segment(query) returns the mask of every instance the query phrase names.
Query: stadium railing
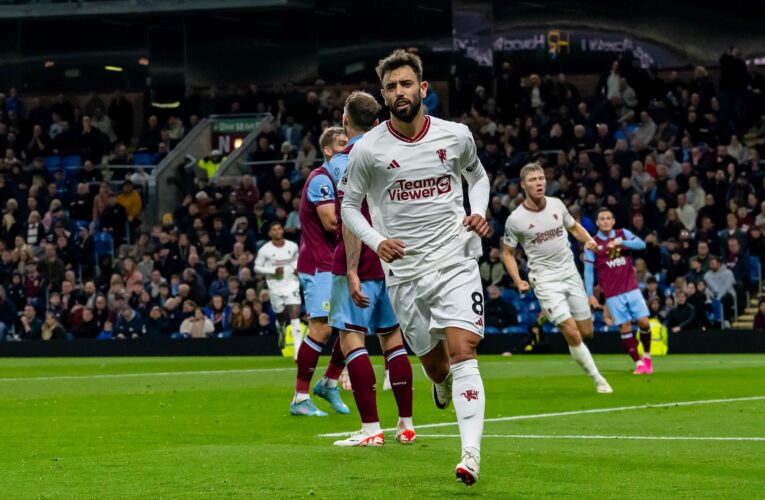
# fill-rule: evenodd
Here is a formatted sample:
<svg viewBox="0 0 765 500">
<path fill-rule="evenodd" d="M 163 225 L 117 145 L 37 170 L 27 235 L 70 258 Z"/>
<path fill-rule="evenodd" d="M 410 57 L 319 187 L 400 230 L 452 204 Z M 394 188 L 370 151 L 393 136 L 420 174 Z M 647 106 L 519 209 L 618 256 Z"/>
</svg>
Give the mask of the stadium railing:
<svg viewBox="0 0 765 500">
<path fill-rule="evenodd" d="M 171 212 L 181 204 L 181 194 L 180 189 L 171 183 L 171 179 L 178 174 L 178 167 L 184 163 L 187 156 L 191 156 L 195 158 L 202 158 L 212 150 L 212 136 L 209 132 L 210 118 L 200 120 L 196 126 L 189 131 L 183 139 L 159 164 L 155 169 L 154 174 L 149 181 L 148 222 L 152 224 L 158 223 L 164 213 Z"/>
</svg>

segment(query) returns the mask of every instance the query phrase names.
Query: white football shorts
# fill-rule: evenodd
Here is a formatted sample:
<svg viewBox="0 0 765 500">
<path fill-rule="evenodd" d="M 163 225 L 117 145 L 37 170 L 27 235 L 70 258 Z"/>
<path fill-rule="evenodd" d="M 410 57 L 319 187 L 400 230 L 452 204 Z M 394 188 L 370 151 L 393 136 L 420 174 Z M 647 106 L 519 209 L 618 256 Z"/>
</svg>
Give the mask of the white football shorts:
<svg viewBox="0 0 765 500">
<path fill-rule="evenodd" d="M 409 346 L 416 356 L 423 356 L 435 348 L 441 340 L 445 339 L 445 328 L 456 327 L 484 336 L 484 299 L 478 264 L 475 259 L 470 259 L 442 269 L 437 269 L 416 279 L 387 287 L 389 297 L 404 336 Z"/>
<path fill-rule="evenodd" d="M 535 294 L 548 321 L 557 326 L 570 317 L 573 317 L 577 322 L 591 318 L 591 312 L 586 293 L 580 276 L 576 274 L 553 282 L 536 283 L 532 277 L 531 284 Z"/>
</svg>

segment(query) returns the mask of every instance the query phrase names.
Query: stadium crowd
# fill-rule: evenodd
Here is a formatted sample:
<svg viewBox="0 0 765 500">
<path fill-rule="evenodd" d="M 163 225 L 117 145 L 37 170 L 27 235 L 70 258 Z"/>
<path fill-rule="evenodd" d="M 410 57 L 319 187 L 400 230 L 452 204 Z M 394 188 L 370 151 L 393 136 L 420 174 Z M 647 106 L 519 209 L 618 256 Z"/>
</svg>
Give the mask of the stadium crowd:
<svg viewBox="0 0 765 500">
<path fill-rule="evenodd" d="M 181 110 L 161 118 L 150 113 L 143 130 L 134 134 L 132 104 L 119 92 L 108 105 L 95 95 L 77 107 L 61 94 L 54 103 L 26 110 L 14 87 L 0 99 L 0 145 L 6 153 L 0 161 L 0 206 L 4 207 L 0 232 L 0 340 L 277 335 L 264 277 L 253 272 L 254 259 L 273 222 L 283 224 L 288 239 L 299 241 L 300 227 L 297 212 L 302 188 L 312 168 L 323 160 L 317 142 L 322 129 L 341 125 L 344 94 L 319 81 L 307 92 L 290 85 L 264 92 L 254 85 L 222 96 L 215 87 L 202 94 L 189 90 Z M 499 257 L 505 218 L 523 201 L 518 176 L 524 164 L 537 161 L 545 168 L 548 195 L 562 198 L 576 219 L 594 234 L 593 216 L 602 205 L 611 208 L 618 224 L 646 240 L 647 248 L 634 254 L 637 278 L 652 313 L 672 331 L 725 325 L 747 306 L 747 293 L 759 293 L 758 275 L 765 252 L 765 170 L 759 160 L 765 153 L 765 133 L 745 142 L 745 135 L 760 125 L 765 80 L 731 48 L 720 59 L 719 82 L 714 82 L 702 66 L 687 80 L 674 73 L 663 79 L 625 52 L 601 78 L 595 92 L 572 85 L 565 76 L 520 75 L 510 63 L 500 65 L 493 89 L 477 88 L 468 112 L 454 118 L 473 129 L 480 158 L 491 178 L 493 193 L 487 217 L 492 226 L 479 270 L 487 290 L 486 325 L 499 331 L 537 324 L 534 301 L 515 292 Z M 226 113 L 271 112 L 275 120 L 265 125 L 251 154 L 253 174 L 210 184 L 206 168 L 190 168 L 196 181 L 179 183 L 184 202 L 157 227 L 142 223 L 146 180 L 151 170 L 204 115 Z M 431 114 L 440 114 L 439 96 L 431 91 L 423 103 Z M 765 306 L 761 306 L 754 325 L 765 329 Z M 608 314 L 597 313 L 596 327 L 609 324 Z M 50 158 L 76 157 L 70 168 Z"/>
</svg>

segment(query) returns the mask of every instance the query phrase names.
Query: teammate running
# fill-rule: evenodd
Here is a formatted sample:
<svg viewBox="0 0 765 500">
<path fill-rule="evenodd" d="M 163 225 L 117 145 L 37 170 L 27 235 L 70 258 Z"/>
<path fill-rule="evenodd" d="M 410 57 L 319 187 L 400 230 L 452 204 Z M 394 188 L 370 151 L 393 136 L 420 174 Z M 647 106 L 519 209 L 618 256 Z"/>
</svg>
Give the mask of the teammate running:
<svg viewBox="0 0 765 500">
<path fill-rule="evenodd" d="M 597 245 L 584 228 L 574 220 L 561 200 L 545 196 L 546 182 L 544 171 L 538 163 L 529 163 L 520 172 L 521 186 L 526 196 L 523 204 L 513 211 L 506 221 L 503 249 L 503 260 L 508 273 L 521 293 L 529 291 L 532 286 L 547 319 L 559 328 L 568 343 L 571 356 L 593 380 L 598 393 L 612 393 L 612 389 L 606 380 L 599 372 L 589 350 L 581 338 L 593 337 L 593 324 L 590 309 L 581 278 L 576 268 L 568 238 L 568 231 L 588 249 L 596 249 Z M 530 270 L 529 276 L 532 285 L 521 279 L 515 257 L 516 247 L 520 243 L 526 253 Z"/>
<path fill-rule="evenodd" d="M 484 388 L 476 357 L 476 348 L 484 333 L 483 295 L 477 260 L 482 251 L 480 238 L 488 233 L 489 227 L 484 217 L 489 200 L 490 184 L 477 155 L 472 135 L 466 126 L 423 115 L 422 102 L 429 86 L 422 78 L 422 63 L 417 55 L 398 50 L 379 62 L 376 70 L 382 85 L 382 94 L 391 114 L 391 119 L 373 129 L 354 145 L 346 174 L 338 188 L 344 192 L 342 219 L 349 230 L 382 258 L 391 303 L 410 347 L 419 358 L 427 375 L 433 382 L 435 404 L 443 410 L 453 399 L 461 438 L 462 458 L 455 471 L 458 480 L 470 486 L 478 479 L 485 404 Z M 468 180 L 471 215 L 466 215 L 463 205 L 462 176 Z M 365 196 L 369 204 L 374 229 L 360 210 Z"/>
<path fill-rule="evenodd" d="M 330 127 L 323 132 L 319 140 L 325 162 L 310 174 L 304 186 L 300 203 L 299 216 L 301 227 L 301 241 L 297 268 L 304 295 L 307 313 L 309 317 L 309 333 L 300 347 L 297 356 L 297 368 L 296 391 L 290 406 L 290 414 L 300 416 L 327 416 L 325 412 L 317 408 L 311 400 L 309 394 L 310 383 L 320 355 L 333 330 L 326 321 L 329 313 L 332 261 L 336 242 L 334 232 L 336 227 L 335 192 L 328 169 L 328 160 L 335 154 L 342 151 L 347 146 L 347 138 L 341 127 Z M 347 415 L 350 411 L 340 398 L 336 382 L 344 368 L 344 358 L 338 337 L 335 343 L 330 361 L 324 376 L 314 387 L 314 394 L 326 400 L 335 411 Z"/>
<path fill-rule="evenodd" d="M 301 302 L 300 291 L 300 285 L 297 275 L 298 245 L 284 238 L 284 226 L 279 222 L 272 222 L 269 227 L 268 235 L 271 241 L 263 245 L 258 252 L 254 265 L 255 272 L 266 276 L 270 299 L 273 310 L 277 317 L 277 326 L 280 332 L 286 327 L 286 316 L 289 315 L 294 339 L 300 337 L 301 323 L 299 318 Z"/>
<path fill-rule="evenodd" d="M 650 352 L 651 342 L 651 330 L 649 320 L 649 311 L 642 294 L 638 287 L 632 261 L 629 255 L 630 250 L 641 250 L 645 248 L 645 242 L 626 229 L 614 229 L 615 221 L 613 213 L 607 208 L 600 208 L 597 213 L 596 221 L 599 231 L 595 237 L 597 249 L 585 249 L 585 288 L 588 295 L 590 305 L 594 308 L 601 308 L 600 304 L 593 294 L 595 271 L 604 296 L 606 300 L 606 305 L 615 325 L 619 325 L 623 347 L 635 363 L 634 374 L 649 374 L 653 372 Z M 644 356 L 641 361 L 638 351 L 638 346 L 632 327 L 633 320 L 639 325 L 640 339 L 644 349 Z"/>
<path fill-rule="evenodd" d="M 412 417 L 412 369 L 403 342 L 397 320 L 389 299 L 380 260 L 374 252 L 345 228 L 341 219 L 338 223 L 338 243 L 334 254 L 333 277 L 329 324 L 340 331 L 343 350 L 355 400 L 361 417 L 362 429 L 347 439 L 336 441 L 336 446 L 379 446 L 384 444 L 384 437 L 379 421 L 376 400 L 376 378 L 365 345 L 365 334 L 377 334 L 387 363 L 392 388 L 399 412 L 396 440 L 403 444 L 414 443 L 415 439 Z M 330 171 L 336 182 L 340 181 L 347 169 L 349 155 L 355 144 L 368 131 L 377 125 L 380 106 L 372 96 L 363 92 L 353 92 L 346 101 L 343 118 L 344 129 L 349 140 L 347 149 L 330 159 Z M 367 203 L 362 203 L 362 210 L 369 220 Z M 338 207 L 343 195 L 342 190 L 337 189 Z"/>
</svg>

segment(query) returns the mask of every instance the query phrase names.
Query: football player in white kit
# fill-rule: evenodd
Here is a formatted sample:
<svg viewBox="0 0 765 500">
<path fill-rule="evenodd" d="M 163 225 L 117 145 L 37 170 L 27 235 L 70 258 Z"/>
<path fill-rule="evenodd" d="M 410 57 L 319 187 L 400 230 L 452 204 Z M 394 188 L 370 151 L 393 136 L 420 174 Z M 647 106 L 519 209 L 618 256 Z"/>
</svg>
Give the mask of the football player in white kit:
<svg viewBox="0 0 765 500">
<path fill-rule="evenodd" d="M 272 307 L 277 316 L 277 323 L 280 330 L 286 327 L 286 317 L 285 310 L 289 314 L 292 330 L 293 339 L 300 339 L 302 335 L 301 331 L 300 312 L 301 304 L 300 285 L 297 273 L 298 248 L 297 244 L 284 238 L 284 226 L 279 222 L 271 222 L 268 234 L 272 241 L 263 245 L 258 252 L 254 266 L 255 272 L 265 275 Z M 295 359 L 297 356 L 297 349 L 295 349 Z"/>
<path fill-rule="evenodd" d="M 575 264 L 568 238 L 569 232 L 589 250 L 597 249 L 597 243 L 580 224 L 576 222 L 560 199 L 545 196 L 546 182 L 543 168 L 538 163 L 531 163 L 521 168 L 521 186 L 525 194 L 525 199 L 522 205 L 515 209 L 506 221 L 503 245 L 503 258 L 506 269 L 520 292 L 527 292 L 532 287 L 547 319 L 559 328 L 568 343 L 571 356 L 593 380 L 598 393 L 609 393 L 613 392 L 605 378 L 600 374 L 588 349 L 581 339 L 592 337 L 594 329 L 587 295 Z M 517 244 L 521 244 L 528 258 L 530 284 L 521 279 L 515 257 Z"/>
<path fill-rule="evenodd" d="M 485 395 L 476 357 L 476 348 L 484 333 L 484 301 L 477 261 L 482 252 L 480 238 L 488 233 L 489 227 L 484 217 L 489 200 L 490 186 L 487 176 L 477 156 L 472 134 L 466 126 L 423 115 L 422 102 L 429 86 L 422 78 L 422 63 L 417 55 L 397 49 L 377 66 L 384 99 L 391 112 L 391 119 L 367 132 L 350 153 L 348 169 L 338 189 L 343 191 L 342 217 L 347 228 L 382 258 L 390 300 L 408 344 L 433 382 L 433 400 L 442 410 L 453 400 L 461 437 L 462 455 L 455 471 L 458 480 L 470 486 L 478 479 L 485 406 Z M 466 215 L 463 203 L 462 177 L 468 180 L 471 215 Z M 365 196 L 370 207 L 372 226 L 362 215 L 360 207 Z"/>
</svg>

